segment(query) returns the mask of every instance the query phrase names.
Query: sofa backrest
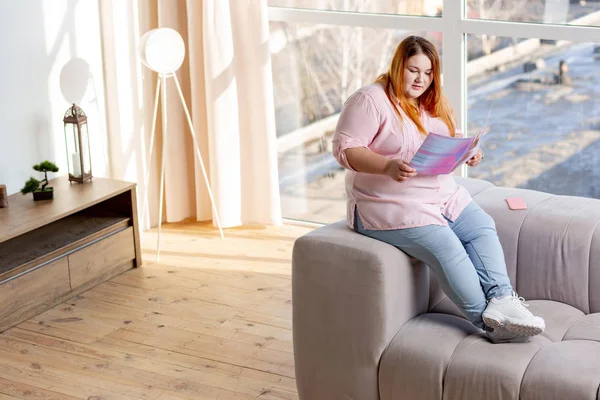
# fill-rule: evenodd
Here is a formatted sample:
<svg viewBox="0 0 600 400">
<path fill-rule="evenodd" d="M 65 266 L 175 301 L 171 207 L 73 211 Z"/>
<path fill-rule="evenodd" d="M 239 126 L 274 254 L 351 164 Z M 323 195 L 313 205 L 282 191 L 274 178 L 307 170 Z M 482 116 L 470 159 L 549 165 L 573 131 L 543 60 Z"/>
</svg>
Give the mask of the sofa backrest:
<svg viewBox="0 0 600 400">
<path fill-rule="evenodd" d="M 556 195 L 531 190 L 501 187 L 497 187 L 488 182 L 472 179 L 456 178 L 457 182 L 467 188 L 476 202 L 495 220 L 498 234 L 504 250 L 509 276 L 518 294 L 528 300 L 552 300 L 565 303 L 577 308 L 585 313 L 600 312 L 600 200 L 580 197 Z M 504 200 L 508 197 L 522 197 L 528 206 L 528 210 L 510 210 Z"/>
</svg>

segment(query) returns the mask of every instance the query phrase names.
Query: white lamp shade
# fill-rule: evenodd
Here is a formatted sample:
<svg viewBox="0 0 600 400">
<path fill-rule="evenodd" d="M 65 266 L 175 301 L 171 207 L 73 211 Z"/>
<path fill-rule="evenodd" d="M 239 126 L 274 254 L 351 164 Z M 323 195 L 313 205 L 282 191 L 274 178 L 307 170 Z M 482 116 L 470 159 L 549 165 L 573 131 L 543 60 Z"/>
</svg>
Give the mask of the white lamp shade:
<svg viewBox="0 0 600 400">
<path fill-rule="evenodd" d="M 167 74 L 176 72 L 181 66 L 185 57 L 185 45 L 182 37 L 178 32 L 170 28 L 157 28 L 149 31 L 142 36 L 138 46 L 138 50 L 142 63 L 150 69 L 160 74 Z"/>
</svg>

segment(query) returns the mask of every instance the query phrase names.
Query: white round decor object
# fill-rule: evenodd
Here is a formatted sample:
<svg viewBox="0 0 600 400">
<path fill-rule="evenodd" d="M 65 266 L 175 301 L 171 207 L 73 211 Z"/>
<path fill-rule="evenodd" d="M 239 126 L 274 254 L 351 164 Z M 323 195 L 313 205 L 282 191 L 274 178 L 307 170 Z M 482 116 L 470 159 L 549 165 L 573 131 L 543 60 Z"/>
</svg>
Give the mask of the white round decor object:
<svg viewBox="0 0 600 400">
<path fill-rule="evenodd" d="M 59 85 L 64 98 L 68 104 L 76 104 L 81 105 L 89 87 L 93 87 L 92 76 L 90 65 L 84 59 L 76 57 L 68 61 L 61 70 L 59 80 Z"/>
<path fill-rule="evenodd" d="M 147 32 L 141 37 L 138 48 L 139 53 L 142 63 L 150 69 L 161 74 L 175 73 L 181 66 L 185 57 L 185 45 L 183 39 L 179 33 L 173 29 L 169 28 L 157 28 Z"/>
</svg>

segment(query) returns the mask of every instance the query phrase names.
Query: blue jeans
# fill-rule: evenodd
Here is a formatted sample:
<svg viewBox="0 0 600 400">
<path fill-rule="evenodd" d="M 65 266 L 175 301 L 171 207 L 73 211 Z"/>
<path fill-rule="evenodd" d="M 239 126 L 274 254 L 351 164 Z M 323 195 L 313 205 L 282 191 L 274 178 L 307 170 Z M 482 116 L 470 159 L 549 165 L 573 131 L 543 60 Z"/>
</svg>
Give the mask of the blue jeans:
<svg viewBox="0 0 600 400">
<path fill-rule="evenodd" d="M 407 254 L 426 263 L 435 274 L 444 292 L 462 311 L 468 319 L 478 328 L 485 329 L 482 314 L 486 307 L 489 299 L 510 294 L 513 289 L 507 274 L 503 250 L 499 241 L 493 219 L 473 201 L 462 212 L 454 222 L 447 219 L 449 226 L 431 225 L 395 230 L 369 230 L 365 229 L 355 209 L 355 230 L 364 235 L 391 244 Z"/>
</svg>

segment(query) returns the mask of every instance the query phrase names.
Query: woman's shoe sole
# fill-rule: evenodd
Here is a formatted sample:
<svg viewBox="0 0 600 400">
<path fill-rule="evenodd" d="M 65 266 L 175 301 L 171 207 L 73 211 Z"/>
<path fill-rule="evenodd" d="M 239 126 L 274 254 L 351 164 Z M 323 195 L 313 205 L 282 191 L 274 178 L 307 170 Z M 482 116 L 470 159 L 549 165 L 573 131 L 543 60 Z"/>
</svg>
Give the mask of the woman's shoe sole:
<svg viewBox="0 0 600 400">
<path fill-rule="evenodd" d="M 495 319 L 487 317 L 483 317 L 484 323 L 491 328 L 495 328 L 502 327 L 511 332 L 527 336 L 535 336 L 540 334 L 543 332 L 543 328 L 535 326 L 527 325 L 516 323 L 511 322 L 503 323 Z"/>
</svg>

